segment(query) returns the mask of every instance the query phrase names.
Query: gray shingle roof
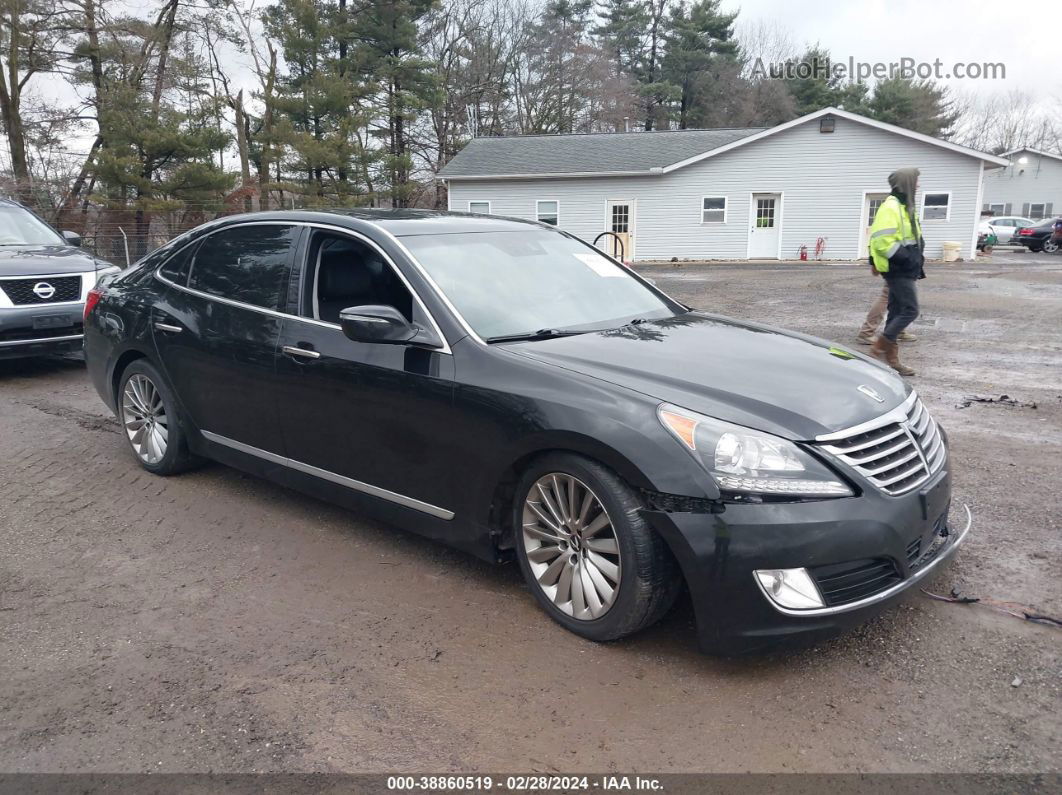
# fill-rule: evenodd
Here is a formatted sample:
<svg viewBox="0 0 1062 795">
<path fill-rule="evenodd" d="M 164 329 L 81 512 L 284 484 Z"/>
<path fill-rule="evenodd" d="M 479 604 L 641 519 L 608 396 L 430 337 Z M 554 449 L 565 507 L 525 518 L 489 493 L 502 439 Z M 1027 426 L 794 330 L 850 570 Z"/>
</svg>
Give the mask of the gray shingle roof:
<svg viewBox="0 0 1062 795">
<path fill-rule="evenodd" d="M 548 135 L 476 138 L 471 141 L 439 172 L 439 176 L 449 178 L 523 175 L 600 174 L 620 172 L 649 172 L 706 152 L 761 131 L 766 128 L 723 128 L 719 129 L 565 135 Z"/>
</svg>

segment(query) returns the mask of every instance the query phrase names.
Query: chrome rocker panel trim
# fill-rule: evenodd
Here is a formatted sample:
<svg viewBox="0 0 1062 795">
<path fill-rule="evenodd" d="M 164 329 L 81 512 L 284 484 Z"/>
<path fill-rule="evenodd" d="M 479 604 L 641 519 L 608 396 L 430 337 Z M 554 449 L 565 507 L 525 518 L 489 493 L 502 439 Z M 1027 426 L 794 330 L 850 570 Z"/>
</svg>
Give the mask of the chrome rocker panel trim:
<svg viewBox="0 0 1062 795">
<path fill-rule="evenodd" d="M 373 496 L 446 520 L 451 520 L 454 516 L 453 512 L 407 496 L 403 495 L 322 469 L 231 439 L 203 429 L 202 434 L 207 440 L 256 457 L 291 468 L 297 471 L 317 477 L 359 492 Z"/>
<path fill-rule="evenodd" d="M 848 604 L 820 608 L 800 609 L 786 608 L 777 604 L 770 596 L 756 577 L 752 575 L 765 599 L 777 611 L 788 616 L 811 617 L 839 614 L 856 610 L 885 601 L 900 592 L 914 585 L 926 577 L 941 563 L 948 559 L 965 540 L 972 525 L 972 514 L 968 505 L 962 505 L 967 514 L 967 523 L 951 543 L 947 545 L 935 559 L 907 579 L 879 593 Z"/>
<path fill-rule="evenodd" d="M 54 337 L 47 337 L 17 340 L 0 341 L 0 347 L 4 347 L 26 345 L 83 340 L 84 336 L 83 334 Z"/>
</svg>

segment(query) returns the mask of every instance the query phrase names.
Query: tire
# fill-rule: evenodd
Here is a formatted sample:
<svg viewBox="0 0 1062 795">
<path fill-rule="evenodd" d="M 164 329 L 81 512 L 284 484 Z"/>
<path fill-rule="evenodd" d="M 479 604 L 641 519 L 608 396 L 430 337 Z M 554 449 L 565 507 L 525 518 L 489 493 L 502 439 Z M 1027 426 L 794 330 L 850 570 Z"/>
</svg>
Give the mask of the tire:
<svg viewBox="0 0 1062 795">
<path fill-rule="evenodd" d="M 189 451 L 187 443 L 187 424 L 180 415 L 174 395 L 165 380 L 154 366 L 147 359 L 138 359 L 130 364 L 122 374 L 117 395 L 118 417 L 125 437 L 138 462 L 145 470 L 160 476 L 174 475 L 197 466 L 201 461 Z"/>
<path fill-rule="evenodd" d="M 523 474 L 516 487 L 513 513 L 517 558 L 528 587 L 548 615 L 571 632 L 594 641 L 610 641 L 632 634 L 655 623 L 672 607 L 682 584 L 680 570 L 665 543 L 647 524 L 639 512 L 642 506 L 634 491 L 613 472 L 594 461 L 572 453 L 553 453 L 536 460 Z M 575 495 L 576 510 L 567 507 L 569 490 Z M 571 523 L 557 522 L 558 517 L 571 517 Z"/>
<path fill-rule="evenodd" d="M 1059 243 L 1049 240 L 1045 242 L 1042 250 L 1047 253 L 1056 253 L 1059 249 Z"/>
</svg>

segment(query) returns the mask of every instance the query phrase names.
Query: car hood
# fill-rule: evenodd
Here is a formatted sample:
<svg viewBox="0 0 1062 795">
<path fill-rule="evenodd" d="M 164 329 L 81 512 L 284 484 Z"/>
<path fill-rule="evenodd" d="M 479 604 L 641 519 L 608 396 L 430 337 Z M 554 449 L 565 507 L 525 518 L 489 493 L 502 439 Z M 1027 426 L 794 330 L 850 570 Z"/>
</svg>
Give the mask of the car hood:
<svg viewBox="0 0 1062 795">
<path fill-rule="evenodd" d="M 69 273 L 82 273 L 110 267 L 110 263 L 96 258 L 80 249 L 69 246 L 56 245 L 54 246 L 0 246 L 0 277 L 55 275 Z"/>
<path fill-rule="evenodd" d="M 842 351 L 827 341 L 779 329 L 696 312 L 684 315 L 600 332 L 506 345 L 507 350 L 548 364 L 579 372 L 712 417 L 798 440 L 806 440 L 871 420 L 900 404 L 909 393 L 905 384 L 893 371 L 860 354 Z"/>
</svg>

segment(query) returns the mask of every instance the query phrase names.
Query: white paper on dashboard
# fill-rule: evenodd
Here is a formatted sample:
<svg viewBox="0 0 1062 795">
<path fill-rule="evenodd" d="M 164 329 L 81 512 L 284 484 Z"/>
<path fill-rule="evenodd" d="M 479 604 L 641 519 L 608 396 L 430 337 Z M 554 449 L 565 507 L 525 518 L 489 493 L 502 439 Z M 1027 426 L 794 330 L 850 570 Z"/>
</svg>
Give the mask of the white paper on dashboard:
<svg viewBox="0 0 1062 795">
<path fill-rule="evenodd" d="M 575 253 L 573 255 L 600 276 L 608 278 L 624 278 L 626 275 L 621 268 L 615 266 L 607 260 L 600 256 L 588 253 Z"/>
</svg>

